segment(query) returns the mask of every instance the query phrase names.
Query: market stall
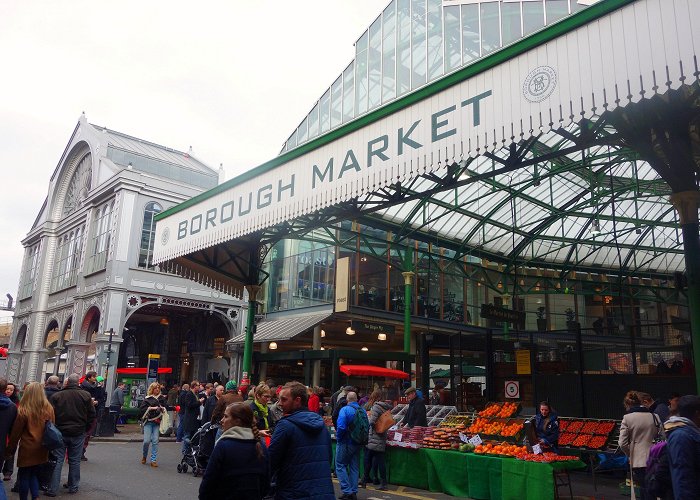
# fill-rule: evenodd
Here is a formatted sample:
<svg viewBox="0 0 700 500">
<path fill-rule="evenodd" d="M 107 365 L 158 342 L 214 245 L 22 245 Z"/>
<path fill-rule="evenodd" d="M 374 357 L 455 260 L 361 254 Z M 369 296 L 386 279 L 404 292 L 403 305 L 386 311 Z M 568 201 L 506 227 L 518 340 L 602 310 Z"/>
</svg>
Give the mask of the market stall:
<svg viewBox="0 0 700 500">
<path fill-rule="evenodd" d="M 438 492 L 443 492 L 454 496 L 478 499 L 506 499 L 520 500 L 524 499 L 541 500 L 555 498 L 554 472 L 559 471 L 585 468 L 583 462 L 576 460 L 549 462 L 536 462 L 493 456 L 487 456 L 470 453 L 461 453 L 457 451 L 422 448 L 417 449 L 401 448 L 388 448 L 386 457 L 389 483 L 396 484 Z"/>
</svg>

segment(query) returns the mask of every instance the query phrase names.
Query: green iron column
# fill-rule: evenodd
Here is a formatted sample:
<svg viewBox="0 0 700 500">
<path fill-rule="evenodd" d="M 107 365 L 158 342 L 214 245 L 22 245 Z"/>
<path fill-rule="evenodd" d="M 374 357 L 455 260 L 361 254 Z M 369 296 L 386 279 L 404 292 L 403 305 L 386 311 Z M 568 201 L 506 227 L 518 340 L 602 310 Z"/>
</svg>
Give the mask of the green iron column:
<svg viewBox="0 0 700 500">
<path fill-rule="evenodd" d="M 412 249 L 409 245 L 406 249 L 406 251 L 404 264 L 406 271 L 401 274 L 404 278 L 405 289 L 404 300 L 404 352 L 408 354 L 410 353 L 411 332 L 411 308 L 413 303 L 412 296 L 412 284 L 415 274 L 413 271 L 413 254 Z"/>
<path fill-rule="evenodd" d="M 687 294 L 691 333 L 691 340 L 695 370 L 696 390 L 700 389 L 700 244 L 698 210 L 700 203 L 700 191 L 685 191 L 674 193 L 670 196 L 670 200 L 678 212 L 682 230 L 684 247 L 687 281 Z"/>
<path fill-rule="evenodd" d="M 249 295 L 248 308 L 248 313 L 247 317 L 244 348 L 242 378 L 244 380 L 250 380 L 250 375 L 252 367 L 253 339 L 255 327 L 255 317 L 257 304 L 256 300 L 257 294 L 261 287 L 257 285 L 245 285 Z"/>
</svg>

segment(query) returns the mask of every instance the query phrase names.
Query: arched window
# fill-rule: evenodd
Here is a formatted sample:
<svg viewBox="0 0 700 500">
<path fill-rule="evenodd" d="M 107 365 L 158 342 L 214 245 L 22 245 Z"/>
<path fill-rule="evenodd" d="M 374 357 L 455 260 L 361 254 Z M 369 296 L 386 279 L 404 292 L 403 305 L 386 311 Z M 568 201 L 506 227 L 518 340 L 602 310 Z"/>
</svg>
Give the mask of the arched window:
<svg viewBox="0 0 700 500">
<path fill-rule="evenodd" d="M 74 172 L 65 195 L 63 210 L 63 215 L 66 216 L 72 213 L 81 207 L 91 188 L 92 181 L 91 154 L 87 153 L 80 161 Z"/>
<path fill-rule="evenodd" d="M 150 202 L 145 206 L 141 238 L 138 266 L 142 268 L 150 269 L 154 269 L 152 262 L 155 233 L 155 222 L 154 218 L 156 214 L 160 213 L 163 209 L 161 205 L 155 202 Z"/>
</svg>

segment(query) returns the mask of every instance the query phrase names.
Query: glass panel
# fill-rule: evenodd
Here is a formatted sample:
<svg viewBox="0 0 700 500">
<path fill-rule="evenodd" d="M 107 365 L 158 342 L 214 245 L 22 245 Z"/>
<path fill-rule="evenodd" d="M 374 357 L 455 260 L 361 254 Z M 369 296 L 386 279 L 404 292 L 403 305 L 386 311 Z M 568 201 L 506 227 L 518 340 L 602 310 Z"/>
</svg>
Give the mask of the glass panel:
<svg viewBox="0 0 700 500">
<path fill-rule="evenodd" d="M 330 89 L 321 97 L 319 106 L 320 108 L 320 118 L 319 122 L 320 129 L 320 133 L 324 133 L 330 129 Z"/>
<path fill-rule="evenodd" d="M 411 50 L 412 64 L 412 73 L 411 88 L 414 89 L 426 83 L 426 75 L 427 71 L 426 64 L 426 5 L 425 0 L 411 0 L 412 18 L 412 46 Z"/>
<path fill-rule="evenodd" d="M 504 46 L 520 38 L 521 36 L 521 32 L 520 3 L 502 3 L 501 8 L 502 34 L 502 42 Z"/>
<path fill-rule="evenodd" d="M 427 12 L 428 40 L 428 75 L 430 81 L 444 74 L 443 65 L 442 28 L 442 0 L 428 0 Z"/>
<path fill-rule="evenodd" d="M 461 48 L 460 25 L 460 6 L 449 6 L 444 8 L 444 32 L 445 72 L 448 72 L 459 67 L 461 63 Z"/>
<path fill-rule="evenodd" d="M 398 20 L 397 53 L 397 92 L 399 96 L 409 91 L 411 87 L 411 59 L 410 36 L 411 23 L 410 14 L 410 0 L 398 0 Z"/>
<path fill-rule="evenodd" d="M 547 24 L 550 24 L 563 18 L 569 14 L 568 0 L 545 0 L 546 10 L 546 16 Z"/>
<path fill-rule="evenodd" d="M 333 128 L 341 124 L 342 120 L 342 76 L 339 76 L 333 84 L 331 88 L 331 107 L 330 126 Z"/>
<path fill-rule="evenodd" d="M 319 106 L 318 102 L 309 115 L 308 119 L 309 121 L 309 129 L 308 138 L 310 139 L 316 137 L 319 133 Z"/>
<path fill-rule="evenodd" d="M 288 149 L 292 149 L 292 148 L 296 147 L 297 141 L 297 130 L 295 130 L 293 134 L 289 137 L 287 141 Z"/>
<path fill-rule="evenodd" d="M 163 210 L 162 208 L 158 203 L 152 202 L 147 204 L 144 210 L 141 244 L 138 266 L 143 268 L 154 269 L 152 262 L 153 250 L 155 234 L 155 227 L 154 216 Z"/>
<path fill-rule="evenodd" d="M 381 104 L 381 90 L 382 50 L 382 33 L 381 18 L 375 21 L 370 28 L 370 33 L 368 59 L 369 81 L 369 102 L 368 107 L 371 109 Z"/>
<path fill-rule="evenodd" d="M 368 56 L 367 49 L 367 32 L 365 32 L 357 43 L 355 61 L 356 67 L 355 104 L 356 108 L 354 117 L 367 111 L 368 80 L 367 71 L 367 60 Z"/>
<path fill-rule="evenodd" d="M 485 55 L 500 47 L 500 34 L 499 11 L 499 3 L 485 3 L 480 5 L 481 13 L 482 54 Z"/>
<path fill-rule="evenodd" d="M 479 58 L 481 53 L 480 48 L 479 15 L 479 10 L 478 5 L 461 5 L 462 25 L 462 37 L 463 59 L 464 64 Z"/>
<path fill-rule="evenodd" d="M 574 13 L 584 9 L 588 6 L 575 0 L 571 0 L 570 5 L 571 13 Z"/>
<path fill-rule="evenodd" d="M 352 119 L 354 115 L 353 101 L 354 91 L 354 63 L 351 63 L 343 73 L 343 122 L 346 122 Z"/>
<path fill-rule="evenodd" d="M 305 142 L 308 136 L 308 117 L 302 121 L 302 122 L 298 129 L 298 144 Z"/>
<path fill-rule="evenodd" d="M 383 34 L 382 49 L 383 53 L 382 62 L 382 101 L 384 102 L 393 99 L 396 95 L 396 24 L 395 1 L 393 0 L 384 11 L 383 16 Z"/>
<path fill-rule="evenodd" d="M 523 12 L 523 23 L 524 35 L 530 34 L 544 27 L 544 7 L 542 1 L 536 2 L 524 2 L 522 6 Z"/>
</svg>

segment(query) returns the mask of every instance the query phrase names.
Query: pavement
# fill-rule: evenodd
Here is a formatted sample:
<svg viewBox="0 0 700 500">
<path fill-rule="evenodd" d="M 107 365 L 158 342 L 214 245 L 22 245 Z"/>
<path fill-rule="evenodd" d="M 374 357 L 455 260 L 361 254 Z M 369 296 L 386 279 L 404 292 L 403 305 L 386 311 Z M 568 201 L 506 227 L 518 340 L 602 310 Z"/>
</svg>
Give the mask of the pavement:
<svg viewBox="0 0 700 500">
<path fill-rule="evenodd" d="M 77 494 L 69 495 L 64 488 L 58 495 L 71 500 L 108 500 L 181 499 L 185 500 L 196 499 L 201 478 L 195 477 L 190 473 L 178 473 L 176 468 L 181 458 L 181 445 L 172 437 L 161 437 L 159 446 L 158 459 L 159 468 L 154 468 L 140 463 L 142 438 L 138 424 L 129 424 L 120 428 L 123 432 L 114 436 L 93 438 L 86 454 L 88 461 L 81 463 L 81 485 Z M 618 483 L 624 481 L 624 477 L 615 477 L 608 474 L 596 476 L 597 489 L 593 487 L 592 475 L 588 472 L 571 472 L 573 498 L 579 500 L 593 500 L 624 499 L 629 497 L 620 494 Z M 357 497 L 362 500 L 397 500 L 402 499 L 425 500 L 444 500 L 456 498 L 451 496 L 397 485 L 389 485 L 390 491 L 380 492 L 369 484 L 367 489 L 360 489 Z M 562 486 L 559 490 L 560 498 L 570 498 L 568 488 Z M 17 497 L 8 491 L 14 482 L 14 476 L 12 482 L 3 482 L 9 498 Z M 63 468 L 63 483 L 67 478 L 68 468 L 66 463 Z M 337 481 L 333 479 L 337 496 L 341 495 Z"/>
</svg>

